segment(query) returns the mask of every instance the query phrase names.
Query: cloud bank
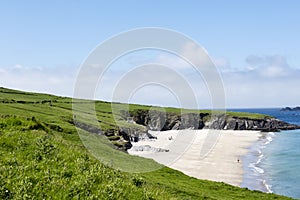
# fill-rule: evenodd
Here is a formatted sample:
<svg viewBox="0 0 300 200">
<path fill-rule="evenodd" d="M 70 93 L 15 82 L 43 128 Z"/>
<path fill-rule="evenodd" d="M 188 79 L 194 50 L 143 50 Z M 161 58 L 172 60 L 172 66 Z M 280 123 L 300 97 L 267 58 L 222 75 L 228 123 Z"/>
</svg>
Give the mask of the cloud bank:
<svg viewBox="0 0 300 200">
<path fill-rule="evenodd" d="M 295 106 L 300 104 L 300 94 L 297 89 L 300 84 L 300 70 L 296 68 L 291 67 L 285 57 L 280 55 L 266 56 L 259 56 L 251 55 L 245 59 L 245 66 L 237 68 L 232 67 L 227 59 L 223 58 L 213 58 L 214 62 L 217 66 L 223 79 L 226 97 L 226 103 L 228 108 L 245 108 Z M 30 67 L 20 65 L 16 65 L 11 67 L 0 67 L 0 82 L 1 86 L 28 91 L 44 92 L 64 96 L 72 96 L 77 73 L 79 67 L 74 67 L 64 66 L 52 68 Z M 157 54 L 152 61 L 156 63 L 161 63 L 173 69 L 186 80 L 191 87 L 199 103 L 199 108 L 209 108 L 211 104 L 210 92 L 206 88 L 205 82 L 201 76 L 195 74 L 192 67 L 183 60 L 177 57 L 164 54 Z M 141 88 L 132 94 L 131 103 L 152 104 L 164 106 L 175 106 L 180 107 L 180 104 L 173 93 L 166 88 L 160 87 L 156 85 L 148 85 Z M 128 73 L 128 69 L 120 67 L 118 61 L 107 73 L 100 82 L 95 97 L 99 99 L 111 101 L 115 87 L 120 79 L 122 77 Z M 180 81 L 176 81 L 175 77 L 169 74 L 162 74 L 158 72 L 155 76 L 159 79 L 169 80 L 176 88 L 181 88 Z M 143 59 L 139 56 L 134 65 L 142 64 L 145 61 L 149 62 L 149 59 Z M 145 79 L 146 73 L 140 76 L 135 76 L 135 79 Z"/>
<path fill-rule="evenodd" d="M 2 87 L 6 87 L 14 89 L 18 89 L 28 91 L 48 93 L 64 96 L 68 96 L 71 97 L 73 93 L 73 85 L 77 72 L 77 68 L 64 66 L 51 68 L 33 67 L 28 67 L 18 64 L 11 67 L 4 67 L 0 68 L 0 84 Z"/>
<path fill-rule="evenodd" d="M 246 66 L 241 69 L 236 69 L 229 72 L 224 72 L 223 77 L 226 90 L 228 105 L 234 107 L 271 107 L 294 106 L 299 105 L 300 97 L 300 93 L 297 92 L 300 81 L 300 70 L 295 68 L 290 67 L 285 57 L 280 55 L 268 56 L 253 56 L 253 55 L 246 58 Z"/>
</svg>

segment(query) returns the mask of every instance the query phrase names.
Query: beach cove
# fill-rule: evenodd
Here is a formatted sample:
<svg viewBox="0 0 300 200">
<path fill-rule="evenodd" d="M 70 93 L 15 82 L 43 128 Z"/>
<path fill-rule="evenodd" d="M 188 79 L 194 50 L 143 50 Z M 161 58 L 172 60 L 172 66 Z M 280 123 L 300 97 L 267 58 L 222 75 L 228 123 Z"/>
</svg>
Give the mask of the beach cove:
<svg viewBox="0 0 300 200">
<path fill-rule="evenodd" d="M 205 129 L 199 130 L 173 130 L 160 132 L 158 131 L 151 131 L 150 133 L 158 139 L 153 139 L 141 140 L 137 142 L 133 142 L 133 147 L 127 151 L 132 155 L 136 155 L 152 159 L 171 168 L 178 170 L 192 177 L 208 180 L 223 182 L 236 186 L 242 186 L 244 172 L 243 167 L 243 156 L 247 154 L 251 146 L 259 139 L 262 134 L 258 131 L 214 130 Z M 206 139 L 208 134 L 218 134 L 211 149 L 207 153 L 206 155 L 201 155 L 201 150 L 207 141 Z"/>
</svg>

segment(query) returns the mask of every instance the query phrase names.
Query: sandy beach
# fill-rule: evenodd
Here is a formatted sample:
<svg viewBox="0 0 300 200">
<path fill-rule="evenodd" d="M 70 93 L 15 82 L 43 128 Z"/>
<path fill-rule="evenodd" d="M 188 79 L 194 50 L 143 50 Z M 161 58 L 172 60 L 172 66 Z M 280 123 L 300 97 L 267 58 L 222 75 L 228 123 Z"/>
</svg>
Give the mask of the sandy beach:
<svg viewBox="0 0 300 200">
<path fill-rule="evenodd" d="M 133 143 L 133 147 L 127 151 L 130 154 L 141 156 L 154 159 L 156 161 L 169 167 L 180 171 L 188 175 L 196 178 L 224 182 L 233 185 L 238 186 L 242 183 L 243 175 L 243 156 L 248 152 L 248 148 L 256 141 L 258 140 L 261 133 L 257 131 L 208 130 L 170 130 L 172 131 L 156 132 L 152 132 L 150 133 L 158 138 L 156 139 L 146 140 Z"/>
</svg>

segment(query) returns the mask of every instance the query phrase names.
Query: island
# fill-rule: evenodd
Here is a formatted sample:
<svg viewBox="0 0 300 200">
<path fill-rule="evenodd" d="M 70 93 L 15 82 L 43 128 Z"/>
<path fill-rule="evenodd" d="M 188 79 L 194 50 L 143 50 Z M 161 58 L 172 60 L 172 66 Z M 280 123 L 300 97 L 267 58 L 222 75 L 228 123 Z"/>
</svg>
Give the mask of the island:
<svg viewBox="0 0 300 200">
<path fill-rule="evenodd" d="M 281 111 L 300 111 L 300 107 L 298 106 L 293 108 L 290 107 L 286 107 L 281 109 Z"/>
</svg>

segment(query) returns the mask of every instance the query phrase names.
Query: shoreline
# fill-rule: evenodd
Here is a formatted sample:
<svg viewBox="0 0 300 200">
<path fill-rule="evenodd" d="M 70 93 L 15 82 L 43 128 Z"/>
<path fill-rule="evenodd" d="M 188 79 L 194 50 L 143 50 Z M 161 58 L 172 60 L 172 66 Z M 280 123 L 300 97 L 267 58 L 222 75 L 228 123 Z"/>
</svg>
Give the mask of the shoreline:
<svg viewBox="0 0 300 200">
<path fill-rule="evenodd" d="M 244 157 L 245 163 L 248 165 L 244 166 L 244 168 L 245 173 L 244 174 L 244 180 L 242 184 L 242 187 L 246 187 L 251 190 L 257 190 L 262 191 L 268 193 L 273 193 L 272 188 L 271 190 L 271 185 L 269 185 L 268 181 L 265 176 L 266 170 L 263 166 L 261 166 L 262 162 L 265 161 L 265 149 L 273 140 L 275 136 L 275 133 L 271 132 L 267 132 L 269 133 L 262 133 L 262 134 L 258 141 L 251 147 L 249 151 Z"/>
<path fill-rule="evenodd" d="M 244 172 L 243 161 L 244 157 L 249 151 L 252 145 L 259 140 L 262 134 L 258 131 L 214 130 L 205 129 L 199 130 L 191 130 L 173 130 L 160 132 L 156 131 L 151 131 L 151 134 L 157 137 L 157 139 L 145 140 L 132 143 L 133 147 L 127 151 L 129 154 L 136 155 L 152 159 L 171 168 L 178 170 L 186 174 L 186 175 L 200 179 L 223 182 L 240 187 L 243 181 Z M 207 139 L 208 131 L 210 135 L 215 133 L 216 137 L 212 141 L 214 142 L 213 147 L 206 156 L 201 156 L 201 149 L 205 147 L 209 141 Z"/>
</svg>

